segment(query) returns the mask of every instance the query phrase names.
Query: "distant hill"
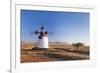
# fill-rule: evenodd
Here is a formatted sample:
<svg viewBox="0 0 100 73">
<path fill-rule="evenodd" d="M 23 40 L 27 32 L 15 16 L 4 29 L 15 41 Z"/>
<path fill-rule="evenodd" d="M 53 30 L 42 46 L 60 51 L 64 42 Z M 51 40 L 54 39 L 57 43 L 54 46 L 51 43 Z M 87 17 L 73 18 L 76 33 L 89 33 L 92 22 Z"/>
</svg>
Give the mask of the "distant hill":
<svg viewBox="0 0 100 73">
<path fill-rule="evenodd" d="M 64 42 L 54 41 L 56 42 L 49 42 L 49 45 L 71 45 L 71 44 Z M 33 42 L 29 42 L 21 41 L 21 44 L 33 44 L 33 45 L 37 43 Z"/>
<path fill-rule="evenodd" d="M 65 42 L 49 42 L 49 45 L 71 45 Z"/>
</svg>

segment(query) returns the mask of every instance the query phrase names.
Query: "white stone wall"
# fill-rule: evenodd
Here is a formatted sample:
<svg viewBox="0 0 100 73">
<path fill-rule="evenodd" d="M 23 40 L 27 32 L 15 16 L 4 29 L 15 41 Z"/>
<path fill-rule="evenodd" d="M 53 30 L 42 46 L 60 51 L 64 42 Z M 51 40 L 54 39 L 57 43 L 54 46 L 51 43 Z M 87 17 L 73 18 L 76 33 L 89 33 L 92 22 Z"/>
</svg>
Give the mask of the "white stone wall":
<svg viewBox="0 0 100 73">
<path fill-rule="evenodd" d="M 38 44 L 38 48 L 49 48 L 48 43 L 48 38 L 49 37 L 45 36 L 43 37 L 41 38 L 43 39 L 38 39 L 37 46 Z"/>
</svg>

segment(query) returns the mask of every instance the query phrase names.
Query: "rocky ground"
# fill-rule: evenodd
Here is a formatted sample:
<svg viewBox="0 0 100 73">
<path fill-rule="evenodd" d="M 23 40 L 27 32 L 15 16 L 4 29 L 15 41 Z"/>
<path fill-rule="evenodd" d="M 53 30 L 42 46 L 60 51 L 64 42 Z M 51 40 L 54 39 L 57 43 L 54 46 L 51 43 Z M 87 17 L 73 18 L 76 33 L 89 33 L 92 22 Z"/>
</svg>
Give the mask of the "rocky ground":
<svg viewBox="0 0 100 73">
<path fill-rule="evenodd" d="M 35 48 L 34 48 L 32 49 L 25 49 L 21 50 L 21 63 L 36 62 L 41 62 L 56 61 L 64 61 L 79 60 L 89 60 L 89 51 L 74 50 L 72 50 L 61 48 L 52 48 L 41 50 L 38 48 L 39 49 Z"/>
</svg>

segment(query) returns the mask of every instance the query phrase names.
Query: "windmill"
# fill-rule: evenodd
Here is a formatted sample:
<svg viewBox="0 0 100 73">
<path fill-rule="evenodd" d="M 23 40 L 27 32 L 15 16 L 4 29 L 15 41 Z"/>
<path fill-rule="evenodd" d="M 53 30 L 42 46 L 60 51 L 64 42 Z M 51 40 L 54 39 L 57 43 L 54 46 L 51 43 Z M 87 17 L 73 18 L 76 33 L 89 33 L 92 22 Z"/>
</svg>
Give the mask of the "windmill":
<svg viewBox="0 0 100 73">
<path fill-rule="evenodd" d="M 35 33 L 33 34 L 37 35 L 37 40 L 38 38 L 37 43 L 37 48 L 40 49 L 48 49 L 49 48 L 48 39 L 48 31 L 44 31 L 44 23 L 42 23 L 42 24 L 39 29 L 40 30 L 35 30 L 37 31 L 31 33 Z"/>
</svg>

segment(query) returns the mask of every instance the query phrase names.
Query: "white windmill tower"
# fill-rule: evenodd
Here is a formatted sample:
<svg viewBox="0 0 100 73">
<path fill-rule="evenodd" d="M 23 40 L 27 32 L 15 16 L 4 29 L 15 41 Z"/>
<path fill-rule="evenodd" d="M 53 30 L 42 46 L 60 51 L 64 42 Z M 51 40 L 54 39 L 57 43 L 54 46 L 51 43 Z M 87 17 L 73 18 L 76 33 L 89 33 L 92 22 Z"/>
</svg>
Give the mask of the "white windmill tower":
<svg viewBox="0 0 100 73">
<path fill-rule="evenodd" d="M 49 48 L 48 39 L 48 32 L 46 31 L 44 31 L 44 25 L 42 23 L 42 27 L 41 25 L 39 32 L 37 29 L 34 33 L 36 33 L 34 34 L 38 36 L 37 39 L 37 48 L 40 49 L 48 49 Z"/>
</svg>

